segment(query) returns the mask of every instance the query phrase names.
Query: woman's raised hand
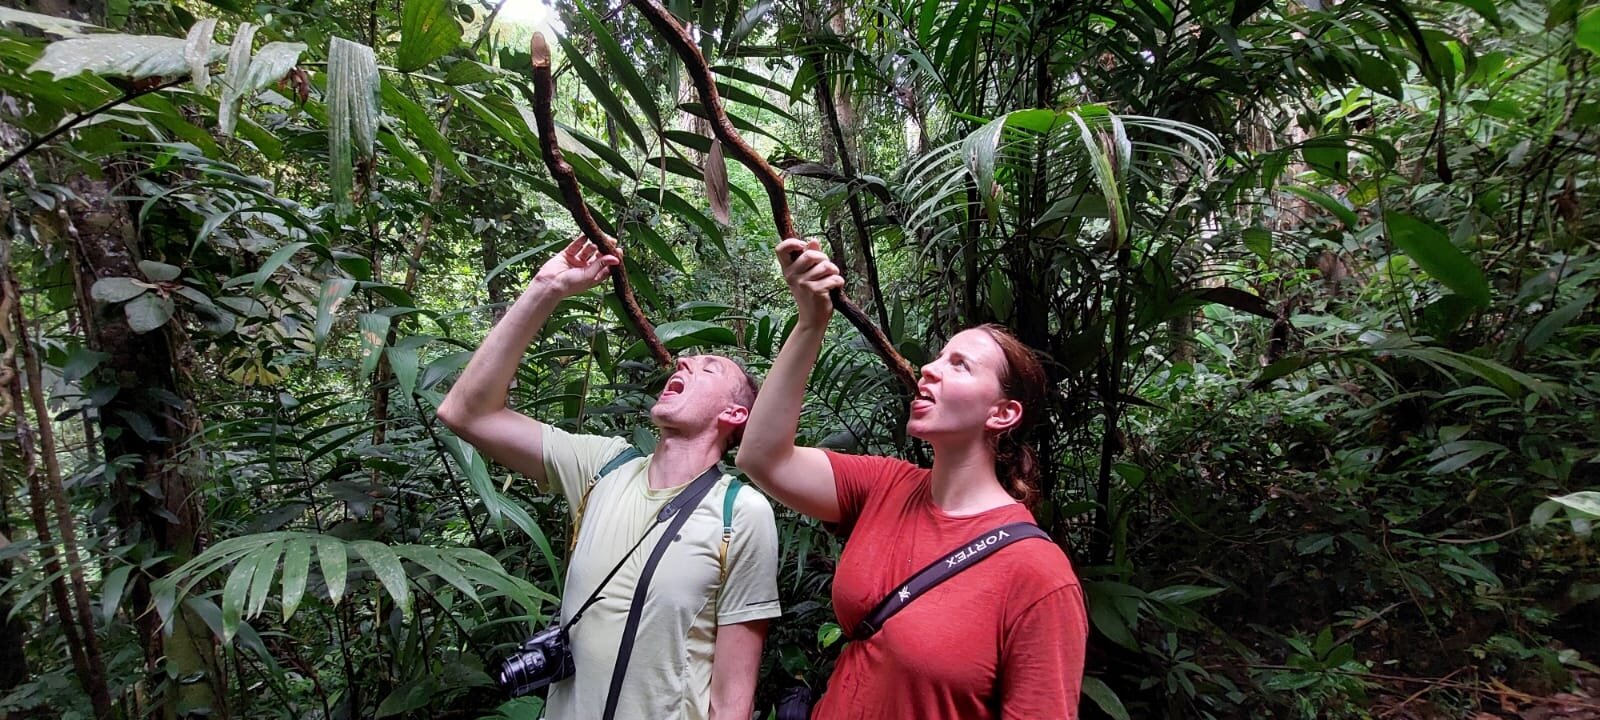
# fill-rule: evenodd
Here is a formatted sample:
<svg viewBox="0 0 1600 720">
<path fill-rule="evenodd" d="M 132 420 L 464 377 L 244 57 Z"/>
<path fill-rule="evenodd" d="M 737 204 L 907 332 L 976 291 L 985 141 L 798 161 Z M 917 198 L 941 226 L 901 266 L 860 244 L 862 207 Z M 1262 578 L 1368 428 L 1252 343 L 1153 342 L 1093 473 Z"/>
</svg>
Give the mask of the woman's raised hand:
<svg viewBox="0 0 1600 720">
<path fill-rule="evenodd" d="M 825 325 L 831 317 L 833 309 L 829 295 L 830 290 L 844 287 L 844 280 L 838 268 L 820 248 L 820 244 L 815 240 L 803 240 L 791 238 L 782 241 L 777 247 L 778 260 L 786 282 L 798 306 L 799 322 Z"/>
</svg>

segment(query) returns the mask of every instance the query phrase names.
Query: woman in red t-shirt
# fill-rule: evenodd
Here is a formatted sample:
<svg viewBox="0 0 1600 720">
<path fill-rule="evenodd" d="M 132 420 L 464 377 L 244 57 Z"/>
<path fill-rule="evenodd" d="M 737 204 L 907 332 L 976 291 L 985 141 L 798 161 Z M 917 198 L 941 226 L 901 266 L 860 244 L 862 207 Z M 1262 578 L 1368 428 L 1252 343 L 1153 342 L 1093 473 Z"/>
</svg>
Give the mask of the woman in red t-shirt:
<svg viewBox="0 0 1600 720">
<path fill-rule="evenodd" d="M 1001 327 L 988 325 L 960 332 L 922 369 L 906 432 L 931 444 L 935 458 L 931 471 L 894 458 L 846 455 L 794 445 L 805 386 L 833 310 L 826 293 L 844 284 L 837 268 L 815 243 L 789 239 L 778 245 L 778 258 L 800 315 L 751 411 L 736 462 L 764 491 L 797 511 L 840 526 L 849 536 L 835 574 L 832 596 L 839 622 L 847 631 L 857 626 L 879 601 L 922 568 L 1003 524 L 1034 520 L 1023 502 L 1030 498 L 1037 472 L 1033 450 L 1018 438 L 1041 414 L 1048 381 L 1033 353 Z M 1087 628 L 1081 589 L 1068 561 L 1056 544 L 1032 540 L 1006 547 L 910 602 L 872 637 L 846 645 L 815 714 L 820 719 L 917 718 L 921 720 L 1043 719 L 1076 718 Z"/>
</svg>

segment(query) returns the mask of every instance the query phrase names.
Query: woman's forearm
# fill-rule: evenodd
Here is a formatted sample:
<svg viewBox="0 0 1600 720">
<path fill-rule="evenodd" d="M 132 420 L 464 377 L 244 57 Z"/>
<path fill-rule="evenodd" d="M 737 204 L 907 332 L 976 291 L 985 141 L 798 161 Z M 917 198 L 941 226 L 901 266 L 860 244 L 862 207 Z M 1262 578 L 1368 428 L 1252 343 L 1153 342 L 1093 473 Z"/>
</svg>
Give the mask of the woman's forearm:
<svg viewBox="0 0 1600 720">
<path fill-rule="evenodd" d="M 739 466 L 752 476 L 786 460 L 793 452 L 808 379 L 818 357 L 827 323 L 801 321 L 790 333 L 762 386 L 747 423 L 737 460 Z"/>
</svg>

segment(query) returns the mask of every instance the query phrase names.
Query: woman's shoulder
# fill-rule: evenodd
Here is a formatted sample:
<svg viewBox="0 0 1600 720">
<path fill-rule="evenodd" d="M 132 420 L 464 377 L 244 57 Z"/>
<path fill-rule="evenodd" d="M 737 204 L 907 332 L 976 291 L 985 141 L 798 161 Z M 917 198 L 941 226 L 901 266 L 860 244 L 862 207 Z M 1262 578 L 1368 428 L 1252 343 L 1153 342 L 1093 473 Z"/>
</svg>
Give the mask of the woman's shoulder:
<svg viewBox="0 0 1600 720">
<path fill-rule="evenodd" d="M 848 454 L 831 450 L 824 450 L 837 477 L 843 475 L 860 479 L 868 479 L 877 482 L 917 479 L 928 474 L 929 470 L 896 457 L 889 456 Z"/>
<path fill-rule="evenodd" d="M 1009 556 L 1007 564 L 1013 591 L 1025 595 L 1042 596 L 1064 588 L 1079 586 L 1079 581 L 1070 561 L 1061 547 L 1052 540 L 1040 539 L 1027 539 L 1015 543 L 1005 551 Z"/>
</svg>

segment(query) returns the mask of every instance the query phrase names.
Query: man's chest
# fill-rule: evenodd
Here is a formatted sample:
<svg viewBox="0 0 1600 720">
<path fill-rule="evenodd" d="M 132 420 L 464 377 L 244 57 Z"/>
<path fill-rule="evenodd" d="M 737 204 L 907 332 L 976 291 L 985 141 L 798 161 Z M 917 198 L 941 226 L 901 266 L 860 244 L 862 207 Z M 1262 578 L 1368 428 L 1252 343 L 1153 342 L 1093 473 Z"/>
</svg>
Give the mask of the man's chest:
<svg viewBox="0 0 1600 720">
<path fill-rule="evenodd" d="M 582 603 L 599 587 L 602 599 L 595 604 L 598 609 L 625 612 L 642 584 L 652 555 L 659 553 L 646 588 L 646 604 L 653 612 L 697 612 L 715 590 L 720 578 L 720 552 L 721 524 L 713 509 L 703 504 L 682 511 L 690 514 L 669 538 L 670 521 L 656 522 L 662 503 L 600 496 L 598 487 L 570 557 L 564 604 Z"/>
</svg>

